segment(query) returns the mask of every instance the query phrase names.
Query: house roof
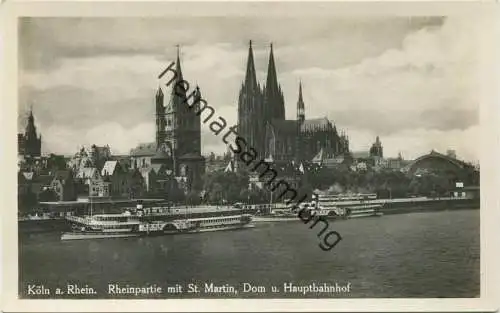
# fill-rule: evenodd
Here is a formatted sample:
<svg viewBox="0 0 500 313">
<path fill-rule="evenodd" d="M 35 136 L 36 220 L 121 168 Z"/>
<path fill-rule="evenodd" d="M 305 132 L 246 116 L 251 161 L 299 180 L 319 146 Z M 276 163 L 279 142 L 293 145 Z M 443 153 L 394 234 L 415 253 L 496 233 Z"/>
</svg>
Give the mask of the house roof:
<svg viewBox="0 0 500 313">
<path fill-rule="evenodd" d="M 331 123 L 326 116 L 322 118 L 310 119 L 305 120 L 301 126 L 301 131 L 309 131 L 326 130 L 330 128 L 333 128 Z"/>
<path fill-rule="evenodd" d="M 168 155 L 167 152 L 166 152 L 162 150 L 158 150 L 158 152 L 157 150 L 152 158 L 155 159 L 160 159 L 162 160 L 169 159 L 172 157 Z"/>
<path fill-rule="evenodd" d="M 313 157 L 312 161 L 314 162 L 318 162 L 326 160 L 335 158 L 335 156 L 332 149 L 327 149 L 322 147 L 318 153 Z"/>
<path fill-rule="evenodd" d="M 297 130 L 297 121 L 293 120 L 283 120 L 273 119 L 270 123 L 274 131 L 275 132 L 281 134 L 287 134 L 292 135 L 296 134 Z"/>
<path fill-rule="evenodd" d="M 34 176 L 34 173 L 32 172 L 22 172 L 22 176 L 27 180 L 32 180 Z"/>
<path fill-rule="evenodd" d="M 204 157 L 198 154 L 194 153 L 187 153 L 182 155 L 178 158 L 183 159 L 204 159 Z"/>
<path fill-rule="evenodd" d="M 87 178 L 94 177 L 96 172 L 98 172 L 99 171 L 95 168 L 91 167 L 83 167 L 85 168 L 80 168 L 76 175 L 77 178 Z"/>
<path fill-rule="evenodd" d="M 224 172 L 235 172 L 235 168 L 234 161 L 232 160 L 230 160 L 224 170 Z"/>
<path fill-rule="evenodd" d="M 158 174 L 163 168 L 164 167 L 163 164 L 151 164 L 151 166 L 150 166 L 155 173 Z"/>
</svg>

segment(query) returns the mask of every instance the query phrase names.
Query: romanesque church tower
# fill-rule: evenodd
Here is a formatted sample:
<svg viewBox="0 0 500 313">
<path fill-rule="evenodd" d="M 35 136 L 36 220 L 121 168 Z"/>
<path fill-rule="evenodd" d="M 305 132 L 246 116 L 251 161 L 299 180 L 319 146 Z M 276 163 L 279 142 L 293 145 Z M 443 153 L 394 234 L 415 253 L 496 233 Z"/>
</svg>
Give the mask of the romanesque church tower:
<svg viewBox="0 0 500 313">
<path fill-rule="evenodd" d="M 172 158 L 173 170 L 176 176 L 186 178 L 188 189 L 196 188 L 200 186 L 202 176 L 204 172 L 204 158 L 201 154 L 201 120 L 200 115 L 196 114 L 197 107 L 190 108 L 187 103 L 187 91 L 182 88 L 176 88 L 183 79 L 183 75 L 180 60 L 179 51 L 178 49 L 175 67 L 176 75 L 175 79 L 172 85 L 168 103 L 164 106 L 164 95 L 160 87 L 156 94 L 156 144 L 157 150 Z M 201 98 L 201 94 L 200 90 L 197 86 L 194 90 L 194 96 L 192 101 Z"/>
</svg>

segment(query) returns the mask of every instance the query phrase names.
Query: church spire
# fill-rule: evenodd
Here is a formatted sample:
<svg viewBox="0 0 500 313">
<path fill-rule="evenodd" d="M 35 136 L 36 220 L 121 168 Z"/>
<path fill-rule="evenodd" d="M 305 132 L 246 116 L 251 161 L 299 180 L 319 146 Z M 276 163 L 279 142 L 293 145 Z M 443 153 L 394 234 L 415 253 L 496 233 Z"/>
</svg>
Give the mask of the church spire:
<svg viewBox="0 0 500 313">
<path fill-rule="evenodd" d="M 160 86 L 158 86 L 158 89 L 156 95 L 158 97 L 163 97 L 163 92 Z"/>
<path fill-rule="evenodd" d="M 177 83 L 183 80 L 183 76 L 180 61 L 180 47 L 181 46 L 177 45 L 177 51 L 176 66 L 176 70 L 175 68 L 176 74 L 176 83 Z M 175 91 L 175 88 L 172 88 L 172 93 L 176 92 Z M 176 86 L 174 83 L 174 87 Z"/>
<path fill-rule="evenodd" d="M 33 105 L 31 105 L 28 117 L 28 122 L 26 126 L 24 138 L 25 141 L 24 154 L 32 157 L 41 155 L 41 134 L 37 138 L 37 130 L 35 124 L 33 112 Z"/>
<path fill-rule="evenodd" d="M 267 76 L 266 87 L 268 89 L 273 89 L 278 92 L 279 88 L 277 80 L 276 68 L 274 59 L 273 46 L 271 42 L 270 47 L 270 54 L 269 59 Z"/>
<path fill-rule="evenodd" d="M 257 85 L 256 74 L 254 61 L 252 45 L 252 41 L 250 39 L 249 43 L 249 47 L 247 65 L 245 80 L 245 84 L 246 88 L 252 89 L 256 87 Z"/>
<path fill-rule="evenodd" d="M 275 66 L 273 47 L 272 42 L 270 45 L 270 52 L 266 84 L 265 103 L 265 109 L 267 113 L 268 111 L 267 118 L 270 119 L 278 119 L 285 120 L 285 115 L 284 102 L 283 95 L 280 89 L 277 79 L 276 64 Z"/>
<path fill-rule="evenodd" d="M 28 122 L 26 128 L 26 136 L 36 138 L 36 127 L 34 121 L 33 109 L 33 105 L 31 103 L 30 108 L 30 109 L 28 117 Z"/>
<path fill-rule="evenodd" d="M 177 50 L 176 65 L 175 69 L 176 73 L 175 80 L 172 86 L 171 94 L 169 104 L 168 103 L 169 110 L 177 111 L 184 102 L 186 98 L 186 94 L 188 86 L 187 84 L 181 83 L 183 80 L 183 76 L 181 67 L 180 54 L 180 48 L 177 44 Z"/>
<path fill-rule="evenodd" d="M 300 80 L 299 85 L 299 95 L 297 105 L 297 119 L 300 123 L 304 122 L 305 118 L 305 108 L 302 93 L 302 84 Z"/>
</svg>

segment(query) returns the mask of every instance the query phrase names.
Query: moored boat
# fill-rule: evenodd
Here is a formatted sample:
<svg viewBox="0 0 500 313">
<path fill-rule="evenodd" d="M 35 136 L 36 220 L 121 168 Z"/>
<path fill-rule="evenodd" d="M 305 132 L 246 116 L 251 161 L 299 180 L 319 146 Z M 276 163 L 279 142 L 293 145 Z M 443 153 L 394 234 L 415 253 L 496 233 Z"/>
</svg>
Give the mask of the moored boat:
<svg viewBox="0 0 500 313">
<path fill-rule="evenodd" d="M 163 229 L 164 234 L 193 233 L 240 229 L 255 227 L 252 223 L 253 217 L 249 214 L 241 214 L 243 215 L 225 216 L 218 216 L 206 218 L 181 219 L 166 223 Z"/>
<path fill-rule="evenodd" d="M 137 237 L 141 235 L 140 233 L 131 233 L 133 232 L 125 233 L 118 233 L 91 231 L 74 231 L 72 232 L 64 232 L 61 236 L 61 240 L 71 240 L 94 239 L 117 238 Z"/>
<path fill-rule="evenodd" d="M 61 237 L 61 240 L 95 239 L 132 237 L 162 235 L 184 233 L 191 233 L 235 229 L 248 228 L 253 227 L 252 220 L 252 216 L 248 214 L 244 214 L 228 216 L 219 216 L 204 218 L 191 218 L 179 219 L 167 222 L 163 221 L 142 221 L 139 216 L 127 212 L 120 214 L 100 214 L 86 217 L 68 216 L 66 219 L 72 223 L 73 232 L 64 232 Z"/>
</svg>

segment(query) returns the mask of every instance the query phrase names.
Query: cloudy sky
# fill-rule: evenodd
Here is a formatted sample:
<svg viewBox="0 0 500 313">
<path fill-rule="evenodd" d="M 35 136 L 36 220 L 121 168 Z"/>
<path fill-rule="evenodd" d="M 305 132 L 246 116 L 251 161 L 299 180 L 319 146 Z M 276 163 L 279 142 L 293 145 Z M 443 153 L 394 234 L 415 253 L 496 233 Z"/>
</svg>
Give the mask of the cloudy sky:
<svg viewBox="0 0 500 313">
<path fill-rule="evenodd" d="M 43 151 L 73 155 L 79 145 L 109 144 L 114 153 L 126 153 L 140 142 L 154 142 L 154 94 L 160 83 L 156 77 L 175 57 L 177 44 L 181 45 L 181 58 L 184 76 L 190 82 L 199 84 L 205 99 L 232 124 L 236 123 L 238 94 L 245 71 L 249 40 L 253 39 L 258 79 L 264 83 L 269 53 L 269 43 L 273 42 L 279 80 L 284 91 L 287 118 L 295 119 L 299 80 L 302 80 L 307 119 L 328 116 L 339 128 L 347 131 L 353 151 L 367 150 L 378 134 L 381 138 L 386 156 L 396 156 L 399 151 L 406 158 L 414 158 L 433 149 L 443 152 L 454 148 L 460 158 L 473 161 L 478 160 L 479 115 L 477 67 L 478 62 L 474 44 L 477 28 L 472 20 L 438 17 L 398 17 L 342 18 L 312 17 L 296 18 L 196 17 L 189 20 L 183 18 L 23 18 L 19 25 L 20 74 L 19 91 L 19 129 L 23 128 L 28 108 L 33 105 L 37 125 L 43 136 Z M 225 151 L 225 146 L 204 125 L 202 137 L 204 153 Z"/>
</svg>

